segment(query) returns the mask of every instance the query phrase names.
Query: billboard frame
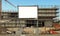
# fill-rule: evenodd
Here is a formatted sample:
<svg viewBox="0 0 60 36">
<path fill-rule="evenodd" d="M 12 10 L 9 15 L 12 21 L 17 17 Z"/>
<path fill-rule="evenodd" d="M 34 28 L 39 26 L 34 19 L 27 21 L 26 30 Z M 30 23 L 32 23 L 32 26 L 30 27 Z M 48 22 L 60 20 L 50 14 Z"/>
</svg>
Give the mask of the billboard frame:
<svg viewBox="0 0 60 36">
<path fill-rule="evenodd" d="M 17 6 L 18 12 L 18 18 L 21 19 L 38 19 L 38 7 L 39 9 L 38 5 L 19 5 Z M 19 7 L 37 7 L 37 18 L 19 18 Z"/>
</svg>

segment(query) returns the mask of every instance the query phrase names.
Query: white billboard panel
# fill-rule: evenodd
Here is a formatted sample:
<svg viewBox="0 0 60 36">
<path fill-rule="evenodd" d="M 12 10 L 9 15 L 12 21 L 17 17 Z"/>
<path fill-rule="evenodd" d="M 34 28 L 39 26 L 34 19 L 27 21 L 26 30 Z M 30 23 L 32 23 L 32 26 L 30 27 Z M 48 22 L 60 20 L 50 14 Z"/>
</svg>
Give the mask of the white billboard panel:
<svg viewBox="0 0 60 36">
<path fill-rule="evenodd" d="M 19 6 L 19 13 L 18 17 L 21 18 L 37 18 L 37 6 Z"/>
</svg>

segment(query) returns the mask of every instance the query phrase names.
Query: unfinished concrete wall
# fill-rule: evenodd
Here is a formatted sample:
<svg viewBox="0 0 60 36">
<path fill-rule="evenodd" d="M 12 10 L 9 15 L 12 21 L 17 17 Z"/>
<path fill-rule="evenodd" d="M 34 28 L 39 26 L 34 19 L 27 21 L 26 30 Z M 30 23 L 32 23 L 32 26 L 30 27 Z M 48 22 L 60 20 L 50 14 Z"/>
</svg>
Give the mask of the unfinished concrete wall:
<svg viewBox="0 0 60 36">
<path fill-rule="evenodd" d="M 45 26 L 47 27 L 51 27 L 52 25 L 52 21 L 45 21 Z"/>
</svg>

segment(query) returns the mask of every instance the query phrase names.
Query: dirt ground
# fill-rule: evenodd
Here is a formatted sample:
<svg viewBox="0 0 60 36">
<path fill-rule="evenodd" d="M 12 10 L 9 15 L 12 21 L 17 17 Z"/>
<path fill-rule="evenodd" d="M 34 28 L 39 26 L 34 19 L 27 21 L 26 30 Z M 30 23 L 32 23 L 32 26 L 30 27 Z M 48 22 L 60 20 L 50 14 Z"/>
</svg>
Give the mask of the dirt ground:
<svg viewBox="0 0 60 36">
<path fill-rule="evenodd" d="M 47 34 L 39 35 L 35 35 L 29 34 L 31 35 L 24 35 L 27 36 L 60 36 L 60 34 Z M 6 34 L 2 35 L 2 33 L 0 36 L 18 36 L 14 34 Z M 22 35 L 17 35 L 20 36 L 24 36 Z"/>
</svg>

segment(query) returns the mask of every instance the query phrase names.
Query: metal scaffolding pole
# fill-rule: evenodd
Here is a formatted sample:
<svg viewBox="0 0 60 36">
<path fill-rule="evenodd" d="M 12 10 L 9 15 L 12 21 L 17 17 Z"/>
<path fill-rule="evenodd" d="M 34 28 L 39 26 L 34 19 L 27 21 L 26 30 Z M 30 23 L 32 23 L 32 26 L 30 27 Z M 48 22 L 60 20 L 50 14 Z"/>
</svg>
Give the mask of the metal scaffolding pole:
<svg viewBox="0 0 60 36">
<path fill-rule="evenodd" d="M 36 29 L 36 36 L 38 36 L 39 33 L 38 33 L 39 32 L 39 29 L 38 29 L 38 11 L 37 11 L 37 29 Z M 38 7 L 38 6 L 37 6 Z M 37 10 L 38 10 L 38 9 Z"/>
<path fill-rule="evenodd" d="M 2 0 L 0 0 L 0 18 L 1 20 L 1 16 L 2 8 Z"/>
<path fill-rule="evenodd" d="M 16 6 L 12 4 L 12 3 L 7 0 L 4 0 L 11 5 L 16 8 Z"/>
</svg>

